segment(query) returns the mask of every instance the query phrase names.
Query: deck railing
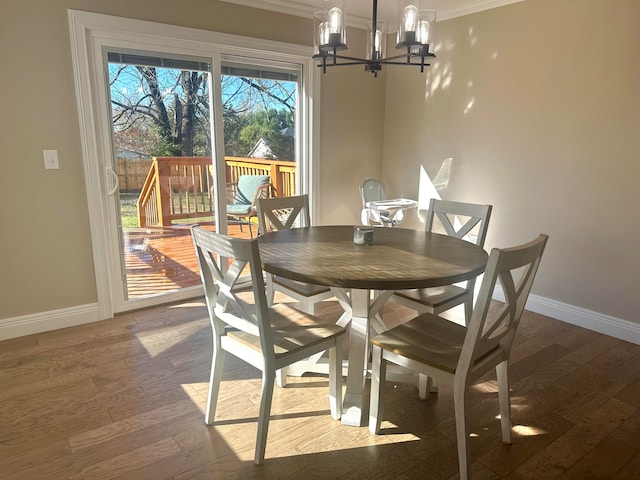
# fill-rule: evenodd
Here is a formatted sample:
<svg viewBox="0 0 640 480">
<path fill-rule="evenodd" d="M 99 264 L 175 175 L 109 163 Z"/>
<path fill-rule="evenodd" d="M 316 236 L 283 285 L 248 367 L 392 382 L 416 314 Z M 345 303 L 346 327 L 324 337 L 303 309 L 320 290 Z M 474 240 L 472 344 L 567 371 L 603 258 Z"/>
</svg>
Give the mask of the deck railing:
<svg viewBox="0 0 640 480">
<path fill-rule="evenodd" d="M 170 226 L 174 220 L 181 220 L 213 216 L 214 210 L 212 171 L 213 167 L 211 157 L 154 157 L 153 161 L 137 202 L 138 219 L 140 227 L 153 226 Z M 295 195 L 295 163 L 287 161 L 233 157 L 225 157 L 227 185 L 236 183 L 241 175 L 269 175 L 277 197 Z"/>
</svg>

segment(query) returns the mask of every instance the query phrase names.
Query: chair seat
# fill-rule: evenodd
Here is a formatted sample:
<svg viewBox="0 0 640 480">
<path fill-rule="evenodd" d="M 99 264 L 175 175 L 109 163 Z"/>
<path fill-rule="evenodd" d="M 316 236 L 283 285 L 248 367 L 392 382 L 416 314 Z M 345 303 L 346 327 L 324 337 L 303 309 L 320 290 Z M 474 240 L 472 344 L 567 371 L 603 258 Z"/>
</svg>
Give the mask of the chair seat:
<svg viewBox="0 0 640 480">
<path fill-rule="evenodd" d="M 454 285 L 447 285 L 447 286 L 397 291 L 396 290 L 395 295 L 424 305 L 436 309 L 441 306 L 449 303 L 454 300 L 461 299 L 468 294 L 468 290 L 464 288 Z"/>
<path fill-rule="evenodd" d="M 330 292 L 330 288 L 325 286 L 304 283 L 282 277 L 274 276 L 273 278 L 273 282 L 294 292 L 301 296 L 310 297 L 321 294 Z"/>
<path fill-rule="evenodd" d="M 250 204 L 228 204 L 227 207 L 227 212 L 228 214 L 237 215 L 248 214 L 253 211 L 252 210 L 252 205 Z"/>
<path fill-rule="evenodd" d="M 372 343 L 384 349 L 422 363 L 431 365 L 450 373 L 454 374 L 456 369 L 465 336 L 467 332 L 467 328 L 445 319 L 432 314 L 426 313 L 376 336 L 371 339 Z"/>
<path fill-rule="evenodd" d="M 286 304 L 276 304 L 269 309 L 272 326 L 272 333 L 276 356 L 286 354 L 298 349 L 312 346 L 319 343 L 324 343 L 328 339 L 345 333 L 345 329 L 335 324 L 335 319 L 318 317 L 305 313 Z M 229 331 L 227 335 L 236 339 L 258 351 L 260 350 L 260 338 L 239 330 Z"/>
</svg>

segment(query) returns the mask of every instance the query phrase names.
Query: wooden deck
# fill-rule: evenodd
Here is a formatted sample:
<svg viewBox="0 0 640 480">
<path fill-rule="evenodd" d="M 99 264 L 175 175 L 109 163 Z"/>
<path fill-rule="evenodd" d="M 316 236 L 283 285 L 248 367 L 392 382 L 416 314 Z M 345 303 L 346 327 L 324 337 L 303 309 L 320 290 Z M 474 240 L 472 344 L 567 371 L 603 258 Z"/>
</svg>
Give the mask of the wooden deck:
<svg viewBox="0 0 640 480">
<path fill-rule="evenodd" d="M 129 299 L 144 296 L 158 294 L 181 288 L 195 286 L 200 284 L 200 276 L 188 224 L 169 227 L 154 227 L 125 229 L 125 239 L 124 243 L 127 290 Z M 240 225 L 229 225 L 229 235 L 244 238 L 250 238 L 248 226 L 244 225 L 240 231 Z M 216 230 L 213 224 L 201 224 L 206 228 Z M 257 225 L 253 225 L 254 236 L 257 231 Z"/>
</svg>

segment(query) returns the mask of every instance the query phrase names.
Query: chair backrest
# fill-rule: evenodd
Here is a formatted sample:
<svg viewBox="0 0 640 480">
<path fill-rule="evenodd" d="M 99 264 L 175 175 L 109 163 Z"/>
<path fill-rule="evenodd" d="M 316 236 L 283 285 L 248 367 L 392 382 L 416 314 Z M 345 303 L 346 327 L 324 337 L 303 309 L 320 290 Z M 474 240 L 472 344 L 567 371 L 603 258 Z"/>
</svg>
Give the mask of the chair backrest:
<svg viewBox="0 0 640 480">
<path fill-rule="evenodd" d="M 434 225 L 434 220 L 437 218 L 439 222 L 445 230 L 447 235 L 459 238 L 464 238 L 472 232 L 476 226 L 478 226 L 474 243 L 483 248 L 486 237 L 490 217 L 492 209 L 492 205 L 475 204 L 442 200 L 432 198 L 430 202 L 425 228 L 427 232 L 433 231 Z"/>
<path fill-rule="evenodd" d="M 259 234 L 263 234 L 269 231 L 274 231 L 293 228 L 296 222 L 298 227 L 306 227 L 310 226 L 309 202 L 307 194 L 297 196 L 283 197 L 261 198 L 257 200 L 257 211 L 259 226 Z"/>
<path fill-rule="evenodd" d="M 241 175 L 238 180 L 237 188 L 235 194 L 234 203 L 242 205 L 250 205 L 253 203 L 256 191 L 259 188 L 270 183 L 270 177 L 267 175 Z"/>
<path fill-rule="evenodd" d="M 376 201 L 387 200 L 387 193 L 384 187 L 378 180 L 369 178 L 362 183 L 360 190 L 363 206 L 365 208 L 366 203 L 372 201 Z"/>
<path fill-rule="evenodd" d="M 456 371 L 455 388 L 461 388 L 472 383 L 504 360 L 508 360 L 512 344 L 544 250 L 548 239 L 547 235 L 540 234 L 535 240 L 520 246 L 504 249 L 492 248 L 483 279 L 477 301 L 470 320 Z M 498 306 L 491 304 L 498 282 L 504 295 L 504 304 Z"/>
<path fill-rule="evenodd" d="M 257 240 L 250 240 L 231 237 L 206 230 L 196 225 L 191 228 L 192 235 L 204 288 L 206 301 L 214 331 L 222 337 L 226 325 L 260 337 L 260 343 L 264 356 L 275 356 L 265 290 L 261 267 L 260 255 Z M 247 265 L 250 273 L 253 298 L 253 303 L 244 300 L 238 296 L 238 292 L 248 293 L 247 289 L 237 288 L 237 283 L 242 273 L 246 272 Z"/>
</svg>

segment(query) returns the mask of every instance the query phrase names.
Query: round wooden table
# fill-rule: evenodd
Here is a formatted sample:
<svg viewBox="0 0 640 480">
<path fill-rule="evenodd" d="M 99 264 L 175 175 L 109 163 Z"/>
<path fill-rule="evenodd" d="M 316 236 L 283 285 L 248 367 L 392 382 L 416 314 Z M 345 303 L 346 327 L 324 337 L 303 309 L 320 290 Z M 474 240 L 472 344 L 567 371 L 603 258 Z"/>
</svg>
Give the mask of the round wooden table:
<svg viewBox="0 0 640 480">
<path fill-rule="evenodd" d="M 378 332 L 385 328 L 378 314 L 386 300 L 397 290 L 431 287 L 452 284 L 473 278 L 483 273 L 489 256 L 484 250 L 472 243 L 449 236 L 399 228 L 375 228 L 371 246 L 353 244 L 353 226 L 317 226 L 270 232 L 259 237 L 260 252 L 264 270 L 269 273 L 304 282 L 329 286 L 345 311 L 339 323 L 350 323 L 349 362 L 342 420 L 344 424 L 362 426 L 369 420 L 364 417 L 366 402 L 364 387 L 367 371 L 370 325 Z M 371 300 L 371 289 L 379 293 Z"/>
</svg>

